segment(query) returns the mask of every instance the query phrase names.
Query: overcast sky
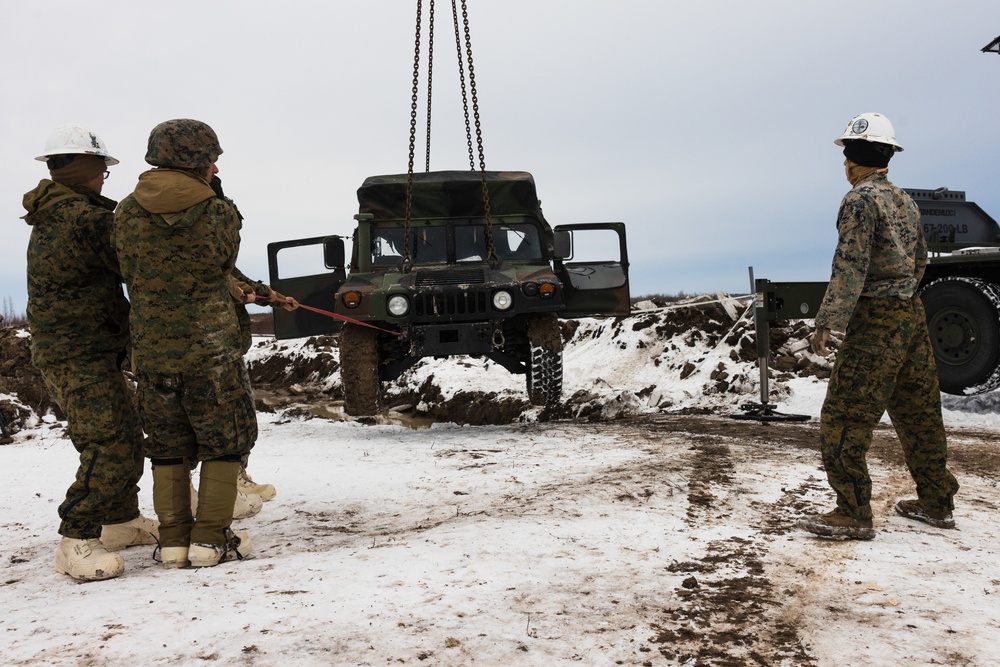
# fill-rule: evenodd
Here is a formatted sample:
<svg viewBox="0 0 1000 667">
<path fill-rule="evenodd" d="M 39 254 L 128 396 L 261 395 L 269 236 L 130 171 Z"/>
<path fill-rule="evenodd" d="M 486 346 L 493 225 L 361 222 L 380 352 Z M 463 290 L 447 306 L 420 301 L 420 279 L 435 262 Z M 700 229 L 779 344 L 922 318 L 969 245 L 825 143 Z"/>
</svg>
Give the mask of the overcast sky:
<svg viewBox="0 0 1000 667">
<path fill-rule="evenodd" d="M 836 237 L 834 216 L 847 185 L 836 139 L 854 114 L 874 110 L 888 115 L 905 150 L 890 163 L 890 179 L 903 187 L 951 187 L 1000 219 L 998 178 L 1000 56 L 979 51 L 1000 33 L 1000 3 L 993 1 L 888 0 L 873 2 L 597 0 L 468 0 L 487 168 L 532 172 L 549 222 L 624 221 L 628 227 L 633 295 L 749 291 L 747 267 L 772 280 L 827 280 Z M 239 265 L 248 275 L 267 280 L 266 245 L 275 240 L 351 232 L 358 185 L 369 175 L 406 172 L 416 0 L 144 2 L 112 0 L 90 3 L 20 0 L 0 7 L 0 59 L 4 64 L 0 113 L 0 207 L 5 227 L 0 252 L 0 302 L 22 313 L 26 303 L 24 256 L 30 229 L 22 220 L 21 196 L 49 174 L 37 160 L 49 131 L 62 123 L 77 122 L 98 132 L 121 163 L 113 168 L 103 194 L 119 201 L 132 191 L 143 162 L 149 130 L 161 121 L 186 116 L 214 126 L 225 152 L 217 164 L 226 189 L 246 216 Z M 468 169 L 449 1 L 437 0 L 431 169 Z M 421 110 L 416 168 L 423 170 L 423 115 Z"/>
</svg>

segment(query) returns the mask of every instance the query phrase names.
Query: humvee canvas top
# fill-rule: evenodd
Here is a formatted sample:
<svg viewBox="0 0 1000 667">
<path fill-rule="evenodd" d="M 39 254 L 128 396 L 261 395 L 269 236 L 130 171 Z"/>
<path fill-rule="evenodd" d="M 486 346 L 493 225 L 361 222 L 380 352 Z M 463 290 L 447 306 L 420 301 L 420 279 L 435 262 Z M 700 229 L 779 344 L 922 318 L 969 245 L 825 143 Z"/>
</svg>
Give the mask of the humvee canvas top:
<svg viewBox="0 0 1000 667">
<path fill-rule="evenodd" d="M 484 213 L 481 171 L 453 171 L 414 172 L 411 218 L 483 217 Z M 544 222 L 531 173 L 520 171 L 486 171 L 491 215 L 528 215 Z M 358 190 L 359 212 L 373 214 L 375 221 L 405 219 L 407 174 L 368 177 Z"/>
</svg>

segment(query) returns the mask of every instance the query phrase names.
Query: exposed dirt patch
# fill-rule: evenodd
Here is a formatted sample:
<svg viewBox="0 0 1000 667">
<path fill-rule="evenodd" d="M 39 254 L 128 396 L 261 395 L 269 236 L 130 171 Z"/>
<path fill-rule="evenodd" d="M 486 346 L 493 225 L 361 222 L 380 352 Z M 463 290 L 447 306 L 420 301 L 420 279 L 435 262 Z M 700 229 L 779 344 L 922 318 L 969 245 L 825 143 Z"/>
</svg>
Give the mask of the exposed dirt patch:
<svg viewBox="0 0 1000 667">
<path fill-rule="evenodd" d="M 31 363 L 30 346 L 30 339 L 11 328 L 0 328 L 0 394 L 7 394 L 17 397 L 18 401 L 0 398 L 0 406 L 6 426 L 12 432 L 18 431 L 32 414 L 43 415 L 50 411 L 61 417 L 58 406 L 53 402 L 45 386 L 40 373 Z"/>
<path fill-rule="evenodd" d="M 290 362 L 287 358 L 275 356 L 249 363 L 249 370 L 255 385 L 266 387 L 276 386 L 283 387 L 307 383 L 313 383 L 336 374 L 340 369 L 340 365 L 332 351 L 338 344 L 335 336 L 319 336 L 308 339 L 302 347 L 311 354 L 298 356 Z"/>
<path fill-rule="evenodd" d="M 502 397 L 490 392 L 458 392 L 449 401 L 432 400 L 421 413 L 437 422 L 450 422 L 474 425 L 506 424 L 516 422 L 528 407 L 527 401 L 506 396 Z M 396 406 L 404 406 L 407 410 L 423 404 L 428 396 L 434 397 L 434 390 L 428 386 L 427 390 L 405 391 L 394 396 L 392 402 Z"/>
<path fill-rule="evenodd" d="M 682 578 L 668 599 L 673 601 L 660 610 L 650 625 L 653 633 L 646 641 L 672 664 L 705 664 L 741 667 L 748 665 L 818 665 L 796 625 L 780 612 L 795 593 L 771 581 L 764 567 L 769 553 L 794 527 L 794 517 L 817 510 L 815 497 L 829 495 L 820 468 L 818 425 L 814 423 L 762 423 L 693 415 L 657 415 L 625 419 L 615 424 L 602 424 L 597 428 L 618 430 L 625 437 L 655 437 L 655 433 L 668 431 L 675 436 L 681 433 L 691 444 L 682 463 L 688 483 L 677 488 L 687 492 L 687 521 L 695 532 L 713 524 L 739 526 L 742 520 L 733 516 L 743 502 L 735 485 L 735 471 L 750 459 L 779 462 L 789 450 L 813 451 L 818 474 L 810 479 L 790 479 L 777 502 L 756 505 L 745 537 L 737 535 L 708 542 L 701 557 L 670 564 L 666 570 Z M 952 468 L 960 476 L 964 473 L 990 478 L 1000 473 L 998 448 L 987 433 L 955 428 Z M 906 476 L 899 442 L 891 426 L 878 426 L 869 458 L 869 466 Z M 650 490 L 665 470 L 642 471 Z M 884 498 L 898 489 L 876 488 L 876 494 Z"/>
</svg>

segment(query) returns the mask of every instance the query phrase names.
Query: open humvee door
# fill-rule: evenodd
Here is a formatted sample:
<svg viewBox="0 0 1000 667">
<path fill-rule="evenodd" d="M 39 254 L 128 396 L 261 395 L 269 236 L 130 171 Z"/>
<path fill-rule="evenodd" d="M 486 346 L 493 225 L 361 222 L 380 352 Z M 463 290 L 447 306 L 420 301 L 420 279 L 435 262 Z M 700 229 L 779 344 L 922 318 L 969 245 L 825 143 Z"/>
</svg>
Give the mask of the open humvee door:
<svg viewBox="0 0 1000 667">
<path fill-rule="evenodd" d="M 627 316 L 630 312 L 630 298 L 625 224 L 620 222 L 604 223 L 585 223 L 558 225 L 554 227 L 554 271 L 566 287 L 566 308 L 558 314 L 563 318 L 573 318 L 597 315 Z"/>
<path fill-rule="evenodd" d="M 270 286 L 282 294 L 294 298 L 301 303 L 330 312 L 334 311 L 337 290 L 346 280 L 343 238 L 336 236 L 324 236 L 270 243 L 267 248 Z M 343 322 L 302 308 L 290 312 L 276 307 L 273 311 L 275 336 L 278 340 L 329 334 L 339 330 Z"/>
</svg>

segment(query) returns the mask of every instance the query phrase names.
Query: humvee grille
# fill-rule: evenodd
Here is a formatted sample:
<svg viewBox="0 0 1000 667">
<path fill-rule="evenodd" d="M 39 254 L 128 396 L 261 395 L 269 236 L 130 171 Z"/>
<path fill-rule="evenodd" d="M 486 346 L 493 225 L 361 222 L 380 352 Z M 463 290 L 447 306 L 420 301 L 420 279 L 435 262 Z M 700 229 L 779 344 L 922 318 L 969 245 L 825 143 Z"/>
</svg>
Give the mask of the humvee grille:
<svg viewBox="0 0 1000 667">
<path fill-rule="evenodd" d="M 489 302 L 488 295 L 485 291 L 464 291 L 460 292 L 436 293 L 425 293 L 416 295 L 414 301 L 414 315 L 418 317 L 450 317 L 458 315 L 471 315 L 486 314 Z"/>
<path fill-rule="evenodd" d="M 485 284 L 485 276 L 483 270 L 478 268 L 455 268 L 445 270 L 421 272 L 416 275 L 415 282 L 416 287 L 433 286 L 446 286 L 466 284 Z"/>
</svg>

